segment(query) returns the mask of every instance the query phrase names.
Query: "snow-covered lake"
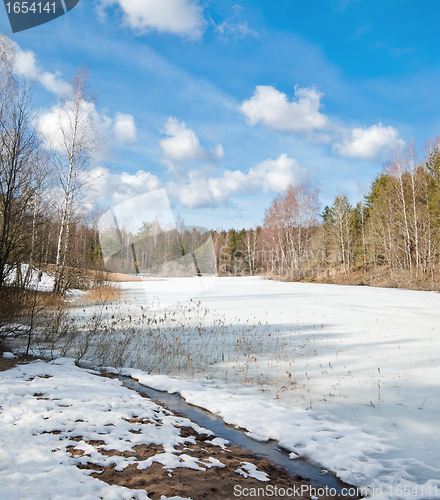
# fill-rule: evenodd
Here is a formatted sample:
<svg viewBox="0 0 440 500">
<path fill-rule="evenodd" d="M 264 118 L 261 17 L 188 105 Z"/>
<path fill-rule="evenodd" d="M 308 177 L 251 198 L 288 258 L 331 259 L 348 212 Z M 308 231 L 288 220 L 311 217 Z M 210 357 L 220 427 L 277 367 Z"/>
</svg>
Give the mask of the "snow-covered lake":
<svg viewBox="0 0 440 500">
<path fill-rule="evenodd" d="M 132 369 L 126 370 L 146 385 L 179 393 L 188 401 L 220 415 L 229 423 L 241 426 L 260 439 L 277 439 L 295 455 L 306 456 L 350 483 L 375 488 L 372 492 L 376 498 L 440 498 L 440 404 L 439 400 L 440 366 L 440 293 L 389 289 L 296 283 L 283 283 L 255 278 L 205 278 L 202 288 L 197 278 L 169 279 L 122 284 L 127 291 L 123 314 L 135 314 L 136 307 L 158 300 L 170 314 L 176 301 L 185 302 L 191 297 L 207 308 L 209 317 L 222 316 L 229 327 L 227 341 L 232 345 L 245 335 L 243 327 L 252 324 L 252 346 L 243 350 L 243 359 L 217 359 L 208 380 L 149 374 Z M 252 355 L 259 334 L 261 350 Z"/>
</svg>

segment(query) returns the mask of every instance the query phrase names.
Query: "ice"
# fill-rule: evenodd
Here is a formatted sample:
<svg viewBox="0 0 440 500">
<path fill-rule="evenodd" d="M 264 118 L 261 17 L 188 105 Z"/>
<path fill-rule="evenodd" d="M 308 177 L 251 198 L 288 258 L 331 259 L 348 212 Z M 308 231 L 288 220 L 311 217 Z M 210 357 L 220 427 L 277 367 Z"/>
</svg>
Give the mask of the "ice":
<svg viewBox="0 0 440 500">
<path fill-rule="evenodd" d="M 207 292 L 196 297 L 212 313 L 224 315 L 225 322 L 238 332 L 243 325 L 261 323 L 261 338 L 270 334 L 272 338 L 291 342 L 295 347 L 291 356 L 267 351 L 254 357 L 250 353 L 241 361 L 217 363 L 209 375 L 211 381 L 181 378 L 134 373 L 141 383 L 162 390 L 179 393 L 188 403 L 200 406 L 222 417 L 227 423 L 241 427 L 261 439 L 276 439 L 285 448 L 299 456 L 308 458 L 351 484 L 370 487 L 375 498 L 397 497 L 390 485 L 419 489 L 417 494 L 408 493 L 406 498 L 420 498 L 421 489 L 440 492 L 440 403 L 437 394 L 440 377 L 440 297 L 439 293 L 377 288 L 278 282 L 255 278 L 222 278 Z M 144 284 L 146 295 L 131 294 L 138 303 L 154 289 L 160 298 L 178 297 L 180 287 L 186 286 L 184 280 Z M 235 339 L 232 334 L 228 339 L 230 348 Z M 126 283 L 127 290 L 133 290 L 132 285 Z"/>
</svg>

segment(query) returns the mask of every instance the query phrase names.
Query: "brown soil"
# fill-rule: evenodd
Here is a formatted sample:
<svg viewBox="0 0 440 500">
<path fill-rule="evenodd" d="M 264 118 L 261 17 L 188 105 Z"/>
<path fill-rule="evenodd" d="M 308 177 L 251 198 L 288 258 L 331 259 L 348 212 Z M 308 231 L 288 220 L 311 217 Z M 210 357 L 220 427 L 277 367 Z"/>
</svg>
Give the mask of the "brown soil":
<svg viewBox="0 0 440 500">
<path fill-rule="evenodd" d="M 291 476 L 283 468 L 276 466 L 266 458 L 257 456 L 238 446 L 227 445 L 225 450 L 208 442 L 214 438 L 212 435 L 199 434 L 189 427 L 181 427 L 180 432 L 182 437 L 193 436 L 196 444 L 190 443 L 180 447 L 181 452 L 198 459 L 200 465 L 209 464 L 209 458 L 219 460 L 225 467 L 209 467 L 205 472 L 186 468 L 177 468 L 170 470 L 156 462 L 146 469 L 138 471 L 136 463 L 121 471 L 117 471 L 112 467 L 104 468 L 89 464 L 78 466 L 86 469 L 99 470 L 90 475 L 112 485 L 118 485 L 133 489 L 145 489 L 152 500 L 159 500 L 163 494 L 169 497 L 178 496 L 195 500 L 216 500 L 243 499 L 259 492 L 259 498 L 284 499 L 288 498 L 303 499 L 310 499 L 309 480 L 300 476 Z M 243 466 L 243 462 L 249 462 L 255 465 L 259 471 L 267 473 L 270 481 L 264 482 L 249 477 L 245 478 L 235 471 Z M 127 457 L 135 456 L 137 460 L 144 460 L 164 451 L 154 444 L 147 446 L 134 446 L 135 454 L 129 452 L 122 454 Z M 286 496 L 287 491 L 296 487 L 300 494 L 302 486 L 304 494 Z M 350 497 L 320 495 L 320 499 L 346 499 Z M 105 452 L 100 449 L 101 454 L 114 455 L 121 453 L 114 451 Z M 77 451 L 72 447 L 71 454 L 78 455 Z M 274 494 L 276 486 L 281 495 Z"/>
<path fill-rule="evenodd" d="M 9 359 L 5 359 L 7 358 L 0 357 L 0 371 L 5 371 L 10 369 L 18 365 L 19 364 L 24 364 L 28 362 L 28 360 L 23 359 L 24 357 Z M 3 355 L 1 354 L 0 354 L 1 357 Z"/>
<path fill-rule="evenodd" d="M 0 338 L 0 371 L 5 371 L 10 369 L 18 365 L 22 365 L 34 360 L 35 358 L 28 356 L 19 356 L 15 358 L 10 359 L 6 358 L 3 358 L 3 352 L 9 352 L 2 343 Z"/>
<path fill-rule="evenodd" d="M 307 484 L 300 476 L 291 477 L 284 469 L 275 466 L 267 459 L 255 456 L 240 447 L 234 446 L 227 446 L 227 450 L 223 450 L 219 447 L 202 441 L 203 437 L 208 440 L 208 436 L 197 436 L 195 445 L 191 444 L 189 449 L 182 450 L 185 454 L 196 457 L 203 462 L 211 458 L 219 460 L 226 467 L 210 467 L 205 472 L 186 468 L 179 468 L 171 470 L 164 469 L 160 463 L 154 463 L 147 469 L 139 471 L 134 463 L 121 472 L 116 471 L 112 468 L 107 468 L 101 473 L 92 475 L 110 484 L 115 484 L 134 489 L 145 489 L 153 500 L 159 500 L 162 495 L 188 497 L 194 500 L 244 498 L 233 494 L 235 485 L 240 486 L 241 491 L 245 488 L 261 488 L 268 484 L 275 484 L 279 487 L 289 488 L 294 485 Z M 259 471 L 268 472 L 271 482 L 262 482 L 252 478 L 244 478 L 234 471 L 241 467 L 242 462 L 250 462 L 257 466 Z M 158 452 L 156 449 L 148 453 L 148 447 L 144 447 L 141 454 L 142 460 Z M 188 428 L 181 428 L 182 433 L 193 430 Z"/>
<path fill-rule="evenodd" d="M 308 479 L 297 475 L 293 477 L 284 469 L 275 465 L 266 458 L 255 455 L 239 446 L 227 445 L 225 449 L 207 442 L 215 439 L 213 435 L 199 434 L 190 427 L 180 427 L 180 436 L 190 439 L 177 449 L 183 453 L 197 458 L 200 466 L 206 465 L 206 471 L 195 470 L 186 468 L 177 468 L 169 470 L 156 461 L 148 469 L 138 470 L 135 463 L 120 471 L 116 471 L 114 466 L 105 468 L 91 463 L 79 464 L 77 468 L 93 470 L 92 476 L 111 485 L 118 485 L 133 489 L 145 489 L 152 500 L 159 500 L 163 494 L 168 497 L 178 496 L 195 500 L 222 500 L 245 499 L 254 497 L 279 500 L 292 499 L 309 499 L 317 492 L 309 489 L 310 483 Z M 105 451 L 100 448 L 104 441 L 88 441 L 89 444 L 99 449 L 100 454 L 111 456 L 120 455 L 127 457 L 135 457 L 137 461 L 141 461 L 164 451 L 161 447 L 154 444 L 133 446 L 134 452 L 121 452 L 114 450 Z M 270 481 L 263 482 L 250 477 L 244 477 L 235 471 L 243 466 L 243 462 L 249 462 L 255 465 L 260 472 L 267 472 Z M 7 370 L 19 364 L 23 364 L 34 358 L 21 357 L 8 359 L 1 357 L 3 350 L 0 344 L 0 371 Z M 320 495 L 320 500 L 349 500 L 353 497 L 337 495 Z M 83 457 L 83 451 L 71 446 L 66 449 L 74 457 Z M 225 467 L 208 467 L 210 458 L 219 460 Z M 136 423 L 145 425 L 152 422 L 136 419 Z M 301 492 L 301 486 L 304 494 L 294 494 Z M 78 436 L 74 441 L 81 441 Z"/>
</svg>

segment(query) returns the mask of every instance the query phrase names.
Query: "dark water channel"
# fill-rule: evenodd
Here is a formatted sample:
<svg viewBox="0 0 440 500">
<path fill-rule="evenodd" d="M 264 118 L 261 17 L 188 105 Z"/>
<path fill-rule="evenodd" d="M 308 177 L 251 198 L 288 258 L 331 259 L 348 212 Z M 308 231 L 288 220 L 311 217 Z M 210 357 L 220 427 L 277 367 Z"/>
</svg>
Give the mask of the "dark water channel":
<svg viewBox="0 0 440 500">
<path fill-rule="evenodd" d="M 218 437 L 228 440 L 231 444 L 240 446 L 253 453 L 271 460 L 275 464 L 281 466 L 292 475 L 299 475 L 310 480 L 313 485 L 334 488 L 340 493 L 342 489 L 348 486 L 329 473 L 322 475 L 322 470 L 301 458 L 293 460 L 289 459 L 289 452 L 279 448 L 278 441 L 259 442 L 247 436 L 245 430 L 225 423 L 221 418 L 203 409 L 189 404 L 179 395 L 156 390 L 142 385 L 128 377 L 118 376 L 125 386 L 158 401 L 172 411 L 185 414 L 200 426 L 209 429 Z"/>
</svg>

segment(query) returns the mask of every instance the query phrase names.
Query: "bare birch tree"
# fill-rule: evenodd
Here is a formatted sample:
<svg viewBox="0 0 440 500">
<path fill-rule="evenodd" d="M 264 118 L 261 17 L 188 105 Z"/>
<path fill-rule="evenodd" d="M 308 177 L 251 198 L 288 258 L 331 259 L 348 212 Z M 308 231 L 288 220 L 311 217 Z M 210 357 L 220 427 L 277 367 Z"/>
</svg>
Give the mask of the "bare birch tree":
<svg viewBox="0 0 440 500">
<path fill-rule="evenodd" d="M 272 203 L 271 207 L 266 211 L 264 223 L 265 239 L 268 245 L 276 248 L 276 255 L 275 264 L 279 275 L 284 275 L 292 280 L 302 279 L 302 266 L 308 257 L 307 252 L 310 239 L 310 229 L 317 224 L 318 191 L 307 192 L 305 185 L 293 187 L 289 185 L 284 194 L 278 196 Z"/>
<path fill-rule="evenodd" d="M 350 271 L 351 267 L 352 241 L 351 227 L 352 217 L 352 207 L 348 200 L 347 196 L 343 194 L 336 195 L 336 197 L 330 210 L 332 221 L 332 234 L 336 250 L 339 256 L 338 260 L 342 265 L 345 276 Z"/>
<path fill-rule="evenodd" d="M 58 176 L 58 186 L 61 192 L 60 226 L 59 230 L 55 264 L 54 294 L 64 292 L 63 277 L 65 269 L 68 249 L 70 225 L 79 201 L 79 197 L 91 182 L 91 171 L 94 166 L 94 159 L 101 145 L 102 140 L 99 133 L 99 127 L 95 104 L 95 98 L 89 89 L 87 68 L 81 66 L 71 82 L 71 92 L 62 99 L 59 107 L 56 112 L 56 127 L 49 139 L 50 148 Z"/>
</svg>

